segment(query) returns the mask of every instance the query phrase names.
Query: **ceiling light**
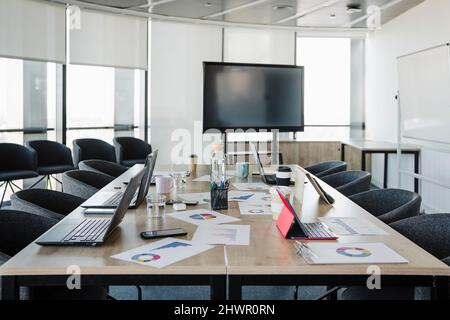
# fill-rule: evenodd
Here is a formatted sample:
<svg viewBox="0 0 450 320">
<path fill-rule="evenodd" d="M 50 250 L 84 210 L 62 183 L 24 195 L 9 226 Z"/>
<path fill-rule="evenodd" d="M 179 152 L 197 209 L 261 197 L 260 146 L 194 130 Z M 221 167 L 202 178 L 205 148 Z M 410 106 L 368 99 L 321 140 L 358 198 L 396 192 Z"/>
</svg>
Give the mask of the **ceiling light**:
<svg viewBox="0 0 450 320">
<path fill-rule="evenodd" d="M 207 2 L 203 5 L 206 7 L 211 7 L 213 4 L 211 2 Z"/>
<path fill-rule="evenodd" d="M 273 8 L 271 9 L 276 10 L 292 10 L 295 8 L 291 5 L 275 5 L 271 7 Z"/>
<path fill-rule="evenodd" d="M 331 13 L 333 14 L 330 14 L 330 17 L 331 19 L 335 19 L 337 17 L 335 13 Z"/>
<path fill-rule="evenodd" d="M 348 5 L 346 11 L 349 14 L 358 13 L 362 12 L 362 9 L 360 5 Z"/>
</svg>

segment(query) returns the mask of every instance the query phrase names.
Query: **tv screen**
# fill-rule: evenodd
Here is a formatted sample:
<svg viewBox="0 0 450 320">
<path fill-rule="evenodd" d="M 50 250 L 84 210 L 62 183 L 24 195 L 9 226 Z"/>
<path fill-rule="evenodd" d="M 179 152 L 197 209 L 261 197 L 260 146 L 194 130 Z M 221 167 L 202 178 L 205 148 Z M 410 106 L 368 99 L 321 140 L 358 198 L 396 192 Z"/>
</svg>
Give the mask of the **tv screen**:
<svg viewBox="0 0 450 320">
<path fill-rule="evenodd" d="M 245 130 L 252 129 L 258 130 L 265 129 L 277 129 L 281 132 L 304 131 L 304 67 L 277 65 L 239 64 L 231 63 L 204 62 L 203 132 L 214 128 L 223 132 L 229 129 L 241 129 Z"/>
</svg>

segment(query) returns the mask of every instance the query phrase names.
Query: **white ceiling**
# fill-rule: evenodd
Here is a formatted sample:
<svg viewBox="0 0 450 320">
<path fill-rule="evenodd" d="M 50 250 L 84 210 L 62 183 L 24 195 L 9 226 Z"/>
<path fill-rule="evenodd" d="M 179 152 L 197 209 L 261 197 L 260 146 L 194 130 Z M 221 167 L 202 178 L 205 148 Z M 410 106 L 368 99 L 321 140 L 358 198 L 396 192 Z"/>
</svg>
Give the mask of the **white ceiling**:
<svg viewBox="0 0 450 320">
<path fill-rule="evenodd" d="M 95 4 L 111 8 L 125 9 L 138 12 L 139 14 L 148 13 L 155 15 L 180 18 L 199 19 L 206 21 L 246 24 L 268 25 L 292 27 L 333 28 L 341 28 L 345 27 L 360 28 L 366 28 L 366 20 L 367 8 L 373 4 L 382 8 L 382 20 L 383 24 L 426 0 L 92 0 L 70 1 L 58 0 L 58 2 Z M 349 13 L 347 10 L 349 6 L 360 8 L 360 12 Z"/>
</svg>

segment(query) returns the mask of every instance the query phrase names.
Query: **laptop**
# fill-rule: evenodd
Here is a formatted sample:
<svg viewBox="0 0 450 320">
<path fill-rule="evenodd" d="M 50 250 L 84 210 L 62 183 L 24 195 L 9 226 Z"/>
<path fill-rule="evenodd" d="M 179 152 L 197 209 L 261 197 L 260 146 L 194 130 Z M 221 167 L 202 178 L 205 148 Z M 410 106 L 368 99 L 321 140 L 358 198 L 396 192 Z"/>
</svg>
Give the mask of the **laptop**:
<svg viewBox="0 0 450 320">
<path fill-rule="evenodd" d="M 335 199 L 324 190 L 317 181 L 310 173 L 306 172 L 305 174 L 308 179 L 311 183 L 314 188 L 319 195 L 321 200 L 322 200 L 328 204 L 328 205 L 332 205 L 335 203 Z"/>
<path fill-rule="evenodd" d="M 330 228 L 324 222 L 304 223 L 301 222 L 296 211 L 291 204 L 288 198 L 278 189 L 276 189 L 285 207 L 280 215 L 279 219 L 277 221 L 277 227 L 285 238 L 293 240 L 302 240 L 306 241 L 315 240 L 337 240 L 338 236 L 332 232 Z"/>
<path fill-rule="evenodd" d="M 147 156 L 146 161 L 144 166 L 142 179 L 138 190 L 131 201 L 129 208 L 134 209 L 138 208 L 142 203 L 149 190 L 158 154 L 158 150 L 156 150 Z M 90 201 L 82 205 L 83 208 L 100 209 L 113 209 L 117 207 L 123 195 L 123 191 L 110 192 L 106 191 L 101 194 L 96 196 Z"/>
<path fill-rule="evenodd" d="M 129 183 L 118 206 L 115 210 L 112 218 L 106 218 L 64 219 L 52 229 L 36 240 L 36 243 L 43 246 L 97 246 L 103 244 L 121 222 L 127 211 L 130 203 L 137 189 L 142 178 L 143 173 L 142 171 L 132 178 Z"/>
<path fill-rule="evenodd" d="M 255 144 L 250 142 L 250 147 L 260 175 L 264 183 L 265 183 L 269 185 L 277 185 L 276 176 L 275 174 L 265 174 L 265 173 L 259 154 L 255 145 Z"/>
</svg>

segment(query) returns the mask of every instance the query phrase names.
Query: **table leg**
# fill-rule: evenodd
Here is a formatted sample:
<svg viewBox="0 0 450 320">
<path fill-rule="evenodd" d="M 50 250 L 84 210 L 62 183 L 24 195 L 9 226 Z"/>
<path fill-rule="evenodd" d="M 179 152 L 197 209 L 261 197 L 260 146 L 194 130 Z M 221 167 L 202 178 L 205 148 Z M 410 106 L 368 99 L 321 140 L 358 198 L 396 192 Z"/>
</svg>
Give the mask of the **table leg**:
<svg viewBox="0 0 450 320">
<path fill-rule="evenodd" d="M 1 279 L 1 295 L 0 300 L 17 300 L 21 299 L 19 293 L 20 289 L 17 285 L 16 278 L 15 276 L 2 276 Z"/>
<path fill-rule="evenodd" d="M 210 277 L 210 299 L 213 300 L 226 300 L 226 276 L 224 275 L 214 275 Z"/>
<path fill-rule="evenodd" d="M 363 151 L 361 153 L 361 169 L 362 171 L 366 171 L 366 153 L 367 152 Z"/>
<path fill-rule="evenodd" d="M 384 172 L 383 185 L 384 189 L 387 189 L 388 187 L 388 165 L 389 155 L 390 154 L 386 153 L 384 155 Z"/>
<path fill-rule="evenodd" d="M 419 154 L 420 153 L 416 152 L 414 154 L 414 170 L 415 174 L 420 174 L 419 165 Z M 419 179 L 415 178 L 414 181 L 414 189 L 416 193 L 419 193 Z"/>
<path fill-rule="evenodd" d="M 242 300 L 242 280 L 241 276 L 237 275 L 230 275 L 228 278 L 228 289 L 229 287 L 228 295 L 228 299 L 231 300 Z"/>
<path fill-rule="evenodd" d="M 435 281 L 435 285 L 433 289 L 432 298 L 434 300 L 450 300 L 450 278 L 442 276 L 443 277 L 436 277 Z"/>
<path fill-rule="evenodd" d="M 341 143 L 341 161 L 345 161 L 345 144 Z"/>
</svg>

